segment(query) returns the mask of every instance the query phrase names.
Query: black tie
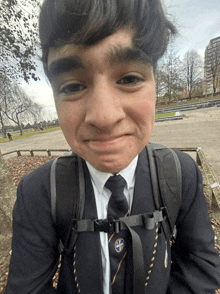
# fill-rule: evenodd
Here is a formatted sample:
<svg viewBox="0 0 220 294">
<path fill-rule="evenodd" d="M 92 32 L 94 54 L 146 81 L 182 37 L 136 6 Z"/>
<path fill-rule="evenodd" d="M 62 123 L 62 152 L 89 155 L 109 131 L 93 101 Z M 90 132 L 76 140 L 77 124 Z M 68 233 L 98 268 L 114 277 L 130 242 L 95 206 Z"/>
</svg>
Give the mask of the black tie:
<svg viewBox="0 0 220 294">
<path fill-rule="evenodd" d="M 126 231 L 122 231 L 118 233 L 109 234 L 109 250 L 111 270 L 111 276 L 112 294 L 120 294 L 124 293 L 125 277 L 125 260 L 127 252 L 127 235 Z M 112 193 L 108 205 L 108 219 L 117 219 L 121 217 L 127 216 L 129 213 L 128 203 L 126 198 L 123 192 L 125 187 L 126 183 L 123 177 L 119 175 L 113 176 L 109 178 L 105 185 Z"/>
</svg>

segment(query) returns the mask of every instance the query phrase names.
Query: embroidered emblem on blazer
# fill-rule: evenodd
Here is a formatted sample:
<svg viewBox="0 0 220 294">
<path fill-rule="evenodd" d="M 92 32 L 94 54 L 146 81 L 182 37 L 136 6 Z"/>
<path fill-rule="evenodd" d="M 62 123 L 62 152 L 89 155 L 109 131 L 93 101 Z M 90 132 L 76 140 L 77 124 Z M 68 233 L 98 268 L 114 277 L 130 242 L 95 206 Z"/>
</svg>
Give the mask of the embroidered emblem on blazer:
<svg viewBox="0 0 220 294">
<path fill-rule="evenodd" d="M 115 249 L 117 253 L 119 253 L 123 250 L 124 246 L 124 239 L 122 238 L 120 238 L 116 240 L 115 243 Z"/>
</svg>

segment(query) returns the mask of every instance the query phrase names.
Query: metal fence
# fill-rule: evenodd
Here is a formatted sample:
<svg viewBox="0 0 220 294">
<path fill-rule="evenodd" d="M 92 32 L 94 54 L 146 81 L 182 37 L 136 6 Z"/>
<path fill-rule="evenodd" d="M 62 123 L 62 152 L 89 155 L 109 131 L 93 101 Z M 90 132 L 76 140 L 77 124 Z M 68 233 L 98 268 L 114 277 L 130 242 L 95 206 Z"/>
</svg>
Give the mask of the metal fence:
<svg viewBox="0 0 220 294">
<path fill-rule="evenodd" d="M 202 102 L 191 103 L 177 106 L 173 106 L 169 107 L 161 108 L 156 109 L 156 114 L 165 113 L 182 111 L 186 111 L 198 109 L 210 107 L 216 106 L 220 106 L 220 99 L 216 99 L 214 100 L 210 100 Z"/>
<path fill-rule="evenodd" d="M 35 156 L 34 153 L 39 152 L 44 153 L 42 152 L 46 152 L 48 156 L 48 157 L 52 156 L 52 152 L 64 152 L 72 150 L 70 149 L 21 149 L 17 149 L 6 153 L 1 154 L 4 156 L 4 155 L 8 155 L 13 153 L 17 153 L 17 156 L 20 157 L 21 155 L 21 153 L 30 153 L 30 156 L 33 157 Z"/>
</svg>

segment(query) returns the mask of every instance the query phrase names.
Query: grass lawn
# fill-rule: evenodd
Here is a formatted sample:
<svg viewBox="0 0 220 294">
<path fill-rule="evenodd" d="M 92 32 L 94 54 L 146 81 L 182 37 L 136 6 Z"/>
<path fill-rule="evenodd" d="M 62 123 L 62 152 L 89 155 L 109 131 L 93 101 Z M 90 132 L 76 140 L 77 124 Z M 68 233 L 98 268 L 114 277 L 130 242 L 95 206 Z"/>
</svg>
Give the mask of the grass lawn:
<svg viewBox="0 0 220 294">
<path fill-rule="evenodd" d="M 33 131 L 27 131 L 27 132 L 25 131 L 21 137 L 20 132 L 11 132 L 13 141 L 26 138 L 36 135 L 44 133 L 51 132 L 58 130 L 60 130 L 60 127 L 55 127 L 53 128 L 44 129 L 43 131 L 37 131 L 31 130 Z M 5 138 L 0 138 L 0 143 L 10 142 L 8 138 L 3 139 Z"/>
<path fill-rule="evenodd" d="M 171 112 L 169 113 L 159 114 L 155 114 L 155 118 L 159 118 L 163 117 L 174 116 L 175 114 L 175 112 Z"/>
</svg>

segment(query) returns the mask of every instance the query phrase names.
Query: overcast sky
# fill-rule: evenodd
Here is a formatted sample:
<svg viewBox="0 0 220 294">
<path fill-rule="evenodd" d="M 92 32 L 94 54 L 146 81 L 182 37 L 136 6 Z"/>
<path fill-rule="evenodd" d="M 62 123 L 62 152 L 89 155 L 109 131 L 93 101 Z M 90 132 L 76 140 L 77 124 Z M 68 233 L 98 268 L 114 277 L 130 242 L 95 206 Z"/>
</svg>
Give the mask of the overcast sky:
<svg viewBox="0 0 220 294">
<path fill-rule="evenodd" d="M 179 32 L 179 36 L 176 38 L 175 45 L 176 50 L 178 51 L 180 56 L 184 55 L 188 50 L 195 49 L 203 58 L 205 49 L 211 39 L 220 36 L 220 0 L 163 0 L 168 15 L 171 20 L 174 20 Z M 43 77 L 44 76 L 42 68 L 39 68 L 37 75 L 41 77 L 41 81 L 36 83 L 31 82 L 31 85 L 23 85 L 28 94 L 37 102 L 42 104 L 43 106 L 47 106 L 46 117 L 48 119 L 55 117 L 55 110 L 52 93 L 49 85 Z"/>
<path fill-rule="evenodd" d="M 220 0 L 163 0 L 166 6 L 167 12 L 175 22 L 179 31 L 179 37 L 177 38 L 175 43 L 180 55 L 182 55 L 187 51 L 193 49 L 199 52 L 203 57 L 205 49 L 211 39 L 220 36 Z"/>
</svg>

